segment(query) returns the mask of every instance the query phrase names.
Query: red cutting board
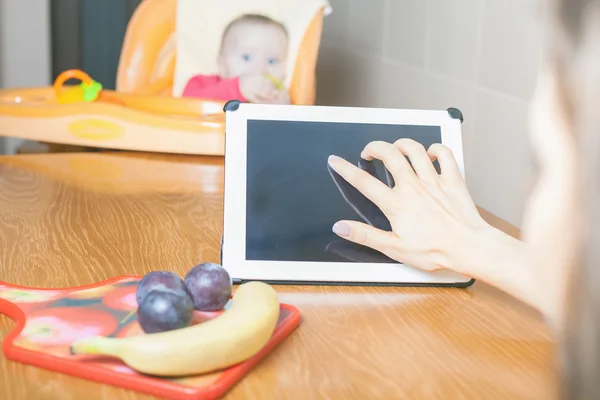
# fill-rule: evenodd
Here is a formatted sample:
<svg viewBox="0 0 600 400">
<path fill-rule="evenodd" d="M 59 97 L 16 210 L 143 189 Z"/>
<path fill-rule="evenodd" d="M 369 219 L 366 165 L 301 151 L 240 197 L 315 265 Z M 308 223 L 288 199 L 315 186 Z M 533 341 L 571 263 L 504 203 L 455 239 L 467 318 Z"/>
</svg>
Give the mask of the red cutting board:
<svg viewBox="0 0 600 400">
<path fill-rule="evenodd" d="M 135 294 L 140 276 L 123 276 L 88 286 L 60 289 L 36 289 L 17 286 L 0 281 L 0 314 L 5 314 L 16 322 L 16 326 L 3 341 L 3 351 L 8 359 L 83 378 L 175 400 L 215 399 L 223 395 L 239 381 L 263 358 L 290 334 L 300 324 L 300 312 L 294 307 L 282 303 L 278 325 L 268 344 L 256 355 L 242 363 L 219 372 L 172 379 L 152 377 L 137 373 L 119 360 L 113 358 L 83 355 L 70 355 L 69 344 L 80 338 L 97 335 L 121 337 L 143 334 L 133 312 L 137 307 Z M 198 323 L 217 316 L 219 312 L 196 312 L 194 319 Z"/>
</svg>

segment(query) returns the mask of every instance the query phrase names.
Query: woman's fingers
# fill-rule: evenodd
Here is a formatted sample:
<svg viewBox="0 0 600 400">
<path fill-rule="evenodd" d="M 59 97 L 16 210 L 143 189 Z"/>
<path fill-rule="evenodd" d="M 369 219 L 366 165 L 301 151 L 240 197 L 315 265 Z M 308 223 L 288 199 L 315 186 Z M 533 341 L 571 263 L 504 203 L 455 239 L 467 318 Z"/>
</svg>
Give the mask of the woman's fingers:
<svg viewBox="0 0 600 400">
<path fill-rule="evenodd" d="M 414 179 L 416 174 L 420 178 L 427 181 L 435 182 L 439 177 L 427 152 L 421 144 L 411 139 L 401 139 L 392 144 L 381 141 L 375 141 L 368 144 L 361 153 L 361 157 L 368 160 L 377 159 L 382 161 L 396 183 L 402 180 Z M 411 161 L 409 162 L 406 157 Z"/>
<path fill-rule="evenodd" d="M 396 182 L 403 180 L 414 178 L 414 173 L 411 168 L 409 163 L 396 146 L 386 142 L 380 141 L 374 141 L 367 144 L 361 153 L 361 158 L 362 158 L 368 161 L 375 159 L 381 160 Z"/>
<path fill-rule="evenodd" d="M 361 157 L 366 160 L 380 159 L 386 167 L 386 173 L 392 176 L 387 176 L 388 180 L 388 185 L 392 180 L 397 182 L 401 179 L 411 179 L 416 175 L 421 179 L 432 182 L 436 182 L 440 177 L 432 163 L 437 160 L 440 166 L 441 174 L 442 179 L 453 183 L 464 182 L 455 158 L 452 152 L 447 146 L 437 143 L 433 144 L 427 150 L 419 143 L 411 139 L 399 139 L 393 145 L 382 141 L 375 141 L 368 144 L 361 153 Z M 408 157 L 409 161 L 404 156 Z"/>
<path fill-rule="evenodd" d="M 374 165 L 373 162 L 365 160 L 361 158 L 358 162 L 357 164 L 360 169 L 367 172 L 372 176 L 376 178 L 377 178 L 377 172 L 375 167 L 375 163 Z"/>
<path fill-rule="evenodd" d="M 392 198 L 392 193 L 391 189 L 379 180 L 360 168 L 337 156 L 331 155 L 328 160 L 328 164 L 345 180 L 353 186 L 376 205 L 385 213 L 390 210 Z"/>
<path fill-rule="evenodd" d="M 332 229 L 334 233 L 343 238 L 352 242 L 372 248 L 392 258 L 397 259 L 398 244 L 400 239 L 391 232 L 384 231 L 364 223 L 353 221 L 339 221 L 334 224 Z"/>
<path fill-rule="evenodd" d="M 409 158 L 410 162 L 416 173 L 420 178 L 431 182 L 434 182 L 440 177 L 434 167 L 431 159 L 423 145 L 415 140 L 403 138 L 396 141 L 394 145 L 401 153 Z"/>
<path fill-rule="evenodd" d="M 399 139 L 393 144 L 380 141 L 375 141 L 368 144 L 361 154 L 362 158 L 369 160 L 376 158 L 382 161 L 393 178 L 397 182 L 402 178 L 406 179 L 414 176 L 413 169 L 417 176 L 422 179 L 427 181 L 434 182 L 440 178 L 433 164 L 436 159 L 440 165 L 441 174 L 443 179 L 452 182 L 461 182 L 463 179 L 452 151 L 446 146 L 438 143 L 434 144 L 427 150 L 419 143 L 411 139 Z M 404 156 L 408 157 L 410 164 L 409 163 Z"/>
<path fill-rule="evenodd" d="M 429 155 L 431 161 L 437 160 L 440 166 L 441 174 L 441 178 L 452 182 L 458 182 L 463 180 L 455 158 L 451 150 L 446 146 L 438 143 L 431 145 L 427 152 Z"/>
<path fill-rule="evenodd" d="M 377 175 L 377 171 L 376 170 L 375 165 L 372 161 L 368 161 L 362 158 L 360 158 L 358 162 L 358 166 L 359 168 L 368 172 L 374 177 L 379 179 Z M 391 174 L 387 168 L 384 168 L 386 181 L 389 188 L 394 188 L 395 184 L 394 180 Z"/>
</svg>

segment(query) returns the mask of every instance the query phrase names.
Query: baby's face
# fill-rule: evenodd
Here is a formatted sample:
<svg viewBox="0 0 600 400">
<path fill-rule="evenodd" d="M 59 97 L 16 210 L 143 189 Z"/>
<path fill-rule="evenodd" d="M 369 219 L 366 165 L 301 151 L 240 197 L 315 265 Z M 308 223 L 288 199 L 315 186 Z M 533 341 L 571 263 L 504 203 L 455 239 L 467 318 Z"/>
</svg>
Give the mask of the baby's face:
<svg viewBox="0 0 600 400">
<path fill-rule="evenodd" d="M 218 62 L 220 76 L 224 78 L 232 78 L 244 75 L 260 75 L 269 74 L 281 81 L 285 75 L 287 51 L 287 37 L 284 31 L 279 27 L 274 25 L 249 22 L 245 22 L 232 27 L 224 39 Z"/>
</svg>

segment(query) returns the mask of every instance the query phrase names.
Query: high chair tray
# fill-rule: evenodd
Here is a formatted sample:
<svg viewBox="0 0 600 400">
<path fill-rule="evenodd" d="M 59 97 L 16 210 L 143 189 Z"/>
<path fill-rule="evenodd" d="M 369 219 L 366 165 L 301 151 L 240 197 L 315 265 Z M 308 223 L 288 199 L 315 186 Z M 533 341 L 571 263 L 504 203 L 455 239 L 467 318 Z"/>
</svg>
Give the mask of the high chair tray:
<svg viewBox="0 0 600 400">
<path fill-rule="evenodd" d="M 18 286 L 0 281 L 0 314 L 5 314 L 16 322 L 16 326 L 3 341 L 3 350 L 7 358 L 11 360 L 102 383 L 121 387 L 169 399 L 182 400 L 214 399 L 222 396 L 246 375 L 257 364 L 292 332 L 300 324 L 300 313 L 295 307 L 281 303 L 280 319 L 272 338 L 259 353 L 242 363 L 219 372 L 179 378 L 161 378 L 147 376 L 136 372 L 118 359 L 78 356 L 70 355 L 69 345 L 83 336 L 98 335 L 117 337 L 126 337 L 143 334 L 134 311 L 137 307 L 135 293 L 140 277 L 134 276 L 123 276 L 86 286 L 60 289 L 41 289 Z M 220 312 L 196 312 L 194 319 L 196 323 L 216 317 Z"/>
</svg>

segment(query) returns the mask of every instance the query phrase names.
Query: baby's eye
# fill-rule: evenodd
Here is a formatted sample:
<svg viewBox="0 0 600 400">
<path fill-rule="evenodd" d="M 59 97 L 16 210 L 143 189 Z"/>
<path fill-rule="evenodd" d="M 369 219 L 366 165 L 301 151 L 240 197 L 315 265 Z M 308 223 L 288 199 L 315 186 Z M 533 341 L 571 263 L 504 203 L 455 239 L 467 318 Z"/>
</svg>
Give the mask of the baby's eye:
<svg viewBox="0 0 600 400">
<path fill-rule="evenodd" d="M 252 56 L 249 54 L 243 54 L 242 57 L 244 61 L 250 61 L 252 60 Z"/>
<path fill-rule="evenodd" d="M 268 60 L 269 65 L 273 65 L 277 64 L 278 60 L 274 58 L 272 58 Z"/>
</svg>

